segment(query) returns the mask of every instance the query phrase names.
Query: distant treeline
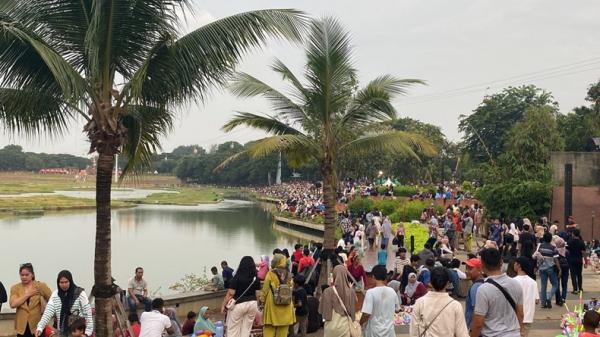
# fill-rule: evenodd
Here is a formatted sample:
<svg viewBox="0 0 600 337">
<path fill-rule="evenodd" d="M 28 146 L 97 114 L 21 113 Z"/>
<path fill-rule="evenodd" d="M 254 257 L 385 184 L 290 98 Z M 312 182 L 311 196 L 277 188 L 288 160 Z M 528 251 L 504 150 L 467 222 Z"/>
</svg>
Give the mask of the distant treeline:
<svg viewBox="0 0 600 337">
<path fill-rule="evenodd" d="M 91 160 L 87 158 L 66 154 L 51 154 L 41 153 L 23 152 L 22 146 L 14 145 L 8 145 L 1 149 L 0 150 L 0 171 L 39 171 L 40 169 L 53 168 L 86 169 L 86 167 L 91 166 Z"/>
</svg>

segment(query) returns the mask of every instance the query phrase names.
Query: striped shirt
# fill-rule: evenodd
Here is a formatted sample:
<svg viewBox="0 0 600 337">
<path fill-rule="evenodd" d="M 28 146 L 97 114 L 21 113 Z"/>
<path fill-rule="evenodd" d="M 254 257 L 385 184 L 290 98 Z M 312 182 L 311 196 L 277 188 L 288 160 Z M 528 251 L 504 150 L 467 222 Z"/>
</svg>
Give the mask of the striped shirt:
<svg viewBox="0 0 600 337">
<path fill-rule="evenodd" d="M 85 335 L 90 337 L 93 332 L 93 322 L 91 306 L 85 292 L 83 290 L 74 302 L 70 312 L 84 318 L 86 322 Z M 52 294 L 47 303 L 47 306 L 37 327 L 37 331 L 42 331 L 52 318 L 56 316 L 56 321 L 60 322 L 62 303 L 57 290 L 55 290 Z"/>
</svg>

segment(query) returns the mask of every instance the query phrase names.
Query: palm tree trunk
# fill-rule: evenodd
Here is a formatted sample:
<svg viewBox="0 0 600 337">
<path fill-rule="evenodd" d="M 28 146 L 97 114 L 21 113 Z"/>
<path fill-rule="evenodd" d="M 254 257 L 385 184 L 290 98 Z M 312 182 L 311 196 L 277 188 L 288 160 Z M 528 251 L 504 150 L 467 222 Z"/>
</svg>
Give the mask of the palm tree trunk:
<svg viewBox="0 0 600 337">
<path fill-rule="evenodd" d="M 328 156 L 325 160 L 321 167 L 323 183 L 323 202 L 325 206 L 325 210 L 323 247 L 323 251 L 321 255 L 323 263 L 319 284 L 325 284 L 327 281 L 327 273 L 325 261 L 332 255 L 336 247 L 336 241 L 335 233 L 337 225 L 336 213 L 335 209 L 337 198 L 337 183 L 336 172 L 331 157 Z"/>
<path fill-rule="evenodd" d="M 96 206 L 97 210 L 94 273 L 95 288 L 100 289 L 110 287 L 112 283 L 111 270 L 111 196 L 112 174 L 115 161 L 114 153 L 99 153 L 97 166 L 96 187 Z M 95 297 L 96 317 L 96 336 L 101 337 L 108 337 L 112 336 L 112 321 L 111 317 L 112 309 L 112 297 L 107 296 L 111 293 Z"/>
</svg>

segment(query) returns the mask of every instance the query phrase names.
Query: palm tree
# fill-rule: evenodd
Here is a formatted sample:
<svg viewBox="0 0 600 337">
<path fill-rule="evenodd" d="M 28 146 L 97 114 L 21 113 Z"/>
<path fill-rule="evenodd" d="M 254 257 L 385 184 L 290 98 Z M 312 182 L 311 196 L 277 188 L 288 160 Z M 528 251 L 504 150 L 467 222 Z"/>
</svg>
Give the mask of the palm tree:
<svg viewBox="0 0 600 337">
<path fill-rule="evenodd" d="M 8 131 L 35 136 L 40 133 L 59 134 L 65 131 L 72 121 L 86 121 L 83 129 L 90 141 L 90 153 L 98 152 L 96 190 L 97 210 L 94 273 L 97 316 L 97 336 L 104 337 L 113 333 L 108 328 L 111 318 L 111 212 L 111 176 L 116 154 L 121 152 L 130 159 L 123 173 L 133 172 L 144 165 L 159 147 L 159 139 L 170 130 L 177 106 L 187 102 L 203 100 L 208 89 L 224 84 L 241 57 L 250 49 L 261 45 L 270 37 L 299 40 L 306 20 L 305 14 L 295 10 L 261 10 L 239 14 L 212 22 L 183 36 L 178 31 L 180 10 L 191 10 L 191 0 L 3 0 L 0 9 L 0 120 Z"/>
<path fill-rule="evenodd" d="M 221 169 L 240 157 L 247 156 L 255 158 L 282 151 L 296 164 L 312 159 L 318 161 L 323 181 L 323 199 L 325 206 L 325 219 L 324 248 L 329 251 L 335 248 L 336 213 L 334 209 L 336 202 L 338 163 L 345 153 L 357 154 L 377 151 L 383 154 L 403 153 L 418 158 L 418 154 L 435 155 L 435 147 L 421 135 L 392 129 L 384 122 L 396 119 L 396 111 L 391 103 L 392 97 L 405 93 L 407 88 L 423 81 L 412 79 L 397 79 L 389 75 L 383 75 L 373 80 L 363 88 L 357 90 L 357 73 L 352 61 L 349 35 L 335 19 L 325 18 L 311 22 L 305 49 L 306 59 L 304 83 L 279 59 L 270 68 L 287 81 L 290 92 L 286 95 L 249 74 L 237 73 L 231 85 L 232 92 L 241 97 L 263 96 L 269 100 L 275 112 L 275 116 L 265 116 L 247 112 L 238 112 L 223 128 L 226 132 L 243 125 L 262 130 L 273 135 L 255 142 L 244 151 L 229 158 L 216 169 Z"/>
</svg>

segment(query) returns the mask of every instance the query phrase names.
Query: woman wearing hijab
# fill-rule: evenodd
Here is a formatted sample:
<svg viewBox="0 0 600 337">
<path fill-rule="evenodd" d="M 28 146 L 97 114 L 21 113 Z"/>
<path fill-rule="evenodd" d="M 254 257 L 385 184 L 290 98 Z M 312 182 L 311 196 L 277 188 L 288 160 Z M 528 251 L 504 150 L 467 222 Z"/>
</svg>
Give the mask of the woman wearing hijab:
<svg viewBox="0 0 600 337">
<path fill-rule="evenodd" d="M 73 280 L 72 274 L 67 270 L 63 270 L 58 274 L 57 281 L 57 290 L 53 292 L 49 299 L 45 310 L 37 326 L 36 332 L 36 336 L 40 335 L 50 320 L 56 316 L 56 325 L 60 336 L 69 336 L 69 316 L 72 315 L 82 317 L 86 320 L 85 336 L 90 336 L 93 331 L 93 323 L 91 307 L 87 296 L 83 288 L 78 287 Z"/>
<path fill-rule="evenodd" d="M 338 265 L 333 270 L 333 286 L 327 288 L 323 291 L 319 308 L 319 312 L 325 321 L 324 328 L 324 337 L 350 337 L 350 333 L 347 312 L 343 309 L 344 307 L 348 310 L 348 314 L 354 319 L 355 315 L 355 304 L 357 300 L 356 294 L 349 284 L 347 275 L 348 271 L 344 265 Z M 344 302 L 342 306 L 340 299 Z"/>
<path fill-rule="evenodd" d="M 290 272 L 287 268 L 287 258 L 281 254 L 275 254 L 271 262 L 271 269 L 267 274 L 264 281 L 262 291 L 260 297 L 262 303 L 264 303 L 263 320 L 263 337 L 287 337 L 289 326 L 295 324 L 294 305 L 293 300 L 288 304 L 275 304 L 275 292 L 283 282 L 291 288 L 293 287 L 293 280 Z"/>
<path fill-rule="evenodd" d="M 559 256 L 558 258 L 560 265 L 561 274 L 556 292 L 557 305 L 561 306 L 566 299 L 567 293 L 567 288 L 569 277 L 569 266 L 565 240 L 559 236 L 555 235 L 552 243 L 556 246 Z"/>
<path fill-rule="evenodd" d="M 165 308 L 164 310 L 164 314 L 170 319 L 171 323 L 171 325 L 174 330 L 172 334 L 167 335 L 167 337 L 182 337 L 181 328 L 181 326 L 177 318 L 176 312 L 174 308 Z"/>
<path fill-rule="evenodd" d="M 212 334 L 216 333 L 216 327 L 214 323 L 210 320 L 210 315 L 209 308 L 205 306 L 201 308 L 199 312 L 198 317 L 194 326 L 194 334 L 198 333 L 200 331 L 204 331 L 209 330 Z"/>
<path fill-rule="evenodd" d="M 399 303 L 402 303 L 402 295 L 400 291 L 401 283 L 401 282 L 396 280 L 392 280 L 386 285 L 389 287 L 393 289 L 396 293 L 398 297 Z"/>
<path fill-rule="evenodd" d="M 423 296 L 427 293 L 427 289 L 422 283 L 417 280 L 417 275 L 414 273 L 410 273 L 408 277 L 408 283 L 406 287 L 404 293 L 402 297 L 402 304 L 409 305 L 414 304 L 417 299 Z"/>
<path fill-rule="evenodd" d="M 260 281 L 264 281 L 265 277 L 269 270 L 269 258 L 266 254 L 261 256 L 261 260 L 259 263 L 257 267 L 257 276 Z"/>
</svg>

